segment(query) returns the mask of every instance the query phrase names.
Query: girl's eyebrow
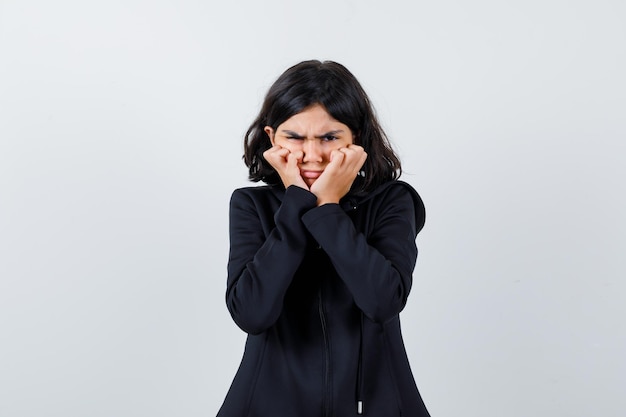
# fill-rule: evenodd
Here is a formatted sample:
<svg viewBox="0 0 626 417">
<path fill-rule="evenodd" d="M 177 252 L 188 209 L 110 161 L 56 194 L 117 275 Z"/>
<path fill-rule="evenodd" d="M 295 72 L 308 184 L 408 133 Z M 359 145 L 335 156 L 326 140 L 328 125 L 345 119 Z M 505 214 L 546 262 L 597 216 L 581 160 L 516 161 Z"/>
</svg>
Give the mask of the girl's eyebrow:
<svg viewBox="0 0 626 417">
<path fill-rule="evenodd" d="M 320 139 L 329 136 L 333 136 L 344 132 L 344 131 L 340 129 L 338 130 L 334 130 L 315 136 L 315 138 Z M 292 137 L 298 139 L 302 139 L 305 137 L 293 131 L 289 130 L 282 130 L 283 133 L 290 137 Z"/>
<path fill-rule="evenodd" d="M 315 136 L 315 138 L 320 139 L 329 136 L 333 136 L 343 132 L 343 130 L 339 129 L 338 130 L 334 130 L 330 131 L 318 136 Z"/>
<path fill-rule="evenodd" d="M 303 139 L 305 137 L 293 131 L 289 130 L 282 130 L 283 133 L 287 136 L 299 139 Z"/>
</svg>

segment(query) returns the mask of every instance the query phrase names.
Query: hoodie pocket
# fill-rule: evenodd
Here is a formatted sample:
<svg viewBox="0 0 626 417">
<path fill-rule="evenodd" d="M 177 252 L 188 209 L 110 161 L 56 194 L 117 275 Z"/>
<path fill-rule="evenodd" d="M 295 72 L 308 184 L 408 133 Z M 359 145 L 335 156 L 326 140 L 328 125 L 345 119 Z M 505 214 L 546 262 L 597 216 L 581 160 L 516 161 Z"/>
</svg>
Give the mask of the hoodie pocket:
<svg viewBox="0 0 626 417">
<path fill-rule="evenodd" d="M 397 410 L 398 416 L 402 416 L 402 405 L 401 400 L 400 393 L 397 380 L 393 367 L 391 363 L 391 358 L 389 357 L 391 349 L 385 333 L 383 331 L 384 355 L 386 367 L 391 381 L 391 386 L 395 398 L 395 402 L 397 406 Z"/>
<path fill-rule="evenodd" d="M 389 356 L 389 352 L 384 331 L 381 325 L 370 323 L 366 318 L 364 329 L 364 339 L 362 349 L 362 377 L 361 386 L 362 416 L 384 417 L 397 417 L 402 415 L 399 391 Z"/>
<path fill-rule="evenodd" d="M 323 373 L 322 358 L 318 349 L 314 349 L 310 352 L 304 353 L 292 346 L 285 346 L 289 344 L 275 335 L 270 335 L 266 344 L 248 409 L 246 417 L 290 417 L 294 416 L 303 417 L 318 417 L 322 412 L 323 387 L 322 380 Z M 303 357 L 308 359 L 303 361 Z"/>
</svg>

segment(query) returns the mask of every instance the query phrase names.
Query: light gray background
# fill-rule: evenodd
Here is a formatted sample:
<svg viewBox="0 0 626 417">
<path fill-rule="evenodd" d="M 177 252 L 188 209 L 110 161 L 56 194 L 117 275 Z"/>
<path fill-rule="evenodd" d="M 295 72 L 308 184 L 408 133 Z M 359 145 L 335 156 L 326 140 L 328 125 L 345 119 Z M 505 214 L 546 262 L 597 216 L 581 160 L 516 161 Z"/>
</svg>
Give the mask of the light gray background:
<svg viewBox="0 0 626 417">
<path fill-rule="evenodd" d="M 285 68 L 305 58 L 333 59 L 345 64 L 362 81 L 406 166 L 404 178 L 419 190 L 427 206 L 427 225 L 417 240 L 421 251 L 409 304 L 402 316 L 406 344 L 417 382 L 433 417 L 623 416 L 626 405 L 625 209 L 626 3 L 620 0 L 442 1 L 145 1 L 14 1 L 0 1 L 0 417 L 209 416 L 216 414 L 240 360 L 245 335 L 232 323 L 224 303 L 227 251 L 227 209 L 231 190 L 248 183 L 241 158 L 243 133 L 258 110 L 266 89 Z"/>
</svg>

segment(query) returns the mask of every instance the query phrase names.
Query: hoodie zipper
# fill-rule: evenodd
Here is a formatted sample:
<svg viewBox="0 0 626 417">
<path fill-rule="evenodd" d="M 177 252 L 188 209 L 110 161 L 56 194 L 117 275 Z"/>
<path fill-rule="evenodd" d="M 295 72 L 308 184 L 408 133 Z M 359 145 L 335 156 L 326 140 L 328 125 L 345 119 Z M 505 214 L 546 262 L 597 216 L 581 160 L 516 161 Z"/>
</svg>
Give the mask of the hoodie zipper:
<svg viewBox="0 0 626 417">
<path fill-rule="evenodd" d="M 323 416 L 327 417 L 331 417 L 331 397 L 332 393 L 331 384 L 331 374 L 330 351 L 330 344 L 326 320 L 326 316 L 323 303 L 322 289 L 320 288 L 318 295 L 318 307 L 324 342 L 324 378 L 323 407 Z"/>
</svg>

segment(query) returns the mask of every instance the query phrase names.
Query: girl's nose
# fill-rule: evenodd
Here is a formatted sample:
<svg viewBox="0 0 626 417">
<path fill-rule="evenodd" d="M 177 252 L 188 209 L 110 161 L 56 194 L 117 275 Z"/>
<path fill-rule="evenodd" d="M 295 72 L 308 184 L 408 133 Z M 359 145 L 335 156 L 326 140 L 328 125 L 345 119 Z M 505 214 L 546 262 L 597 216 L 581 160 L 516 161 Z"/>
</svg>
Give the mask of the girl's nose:
<svg viewBox="0 0 626 417">
<path fill-rule="evenodd" d="M 321 145 L 318 140 L 305 139 L 302 150 L 304 154 L 303 157 L 303 162 L 322 162 L 323 158 L 322 157 L 322 152 Z"/>
</svg>

